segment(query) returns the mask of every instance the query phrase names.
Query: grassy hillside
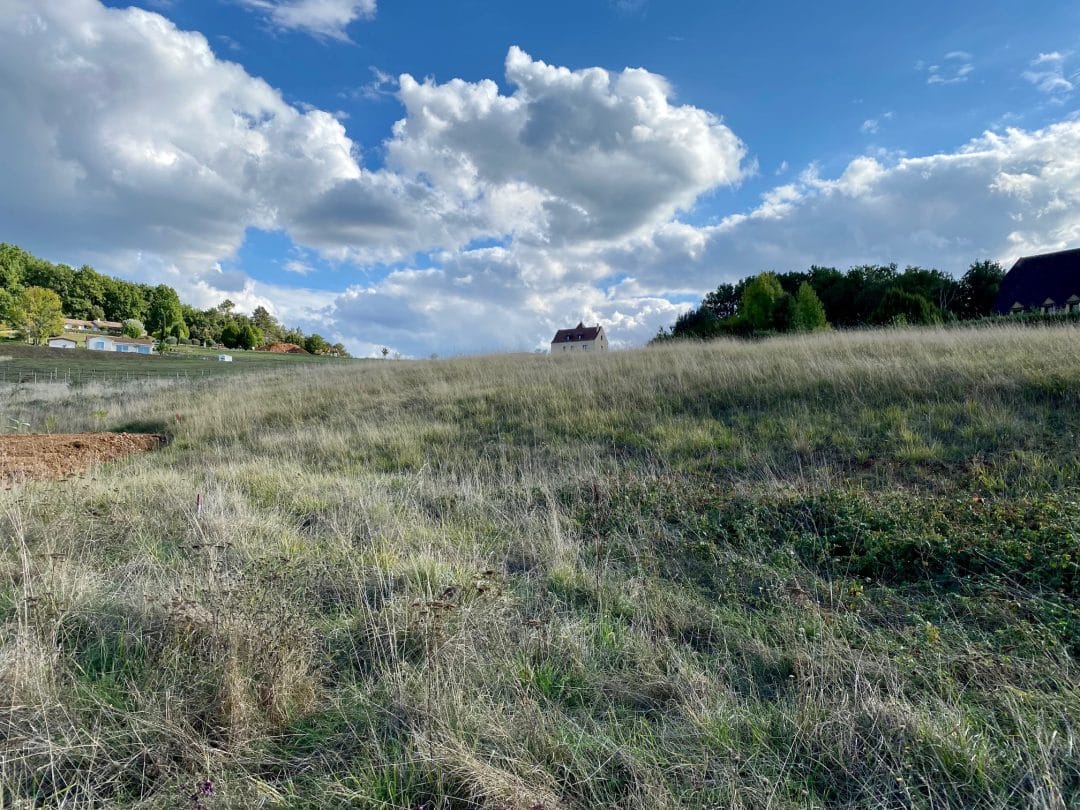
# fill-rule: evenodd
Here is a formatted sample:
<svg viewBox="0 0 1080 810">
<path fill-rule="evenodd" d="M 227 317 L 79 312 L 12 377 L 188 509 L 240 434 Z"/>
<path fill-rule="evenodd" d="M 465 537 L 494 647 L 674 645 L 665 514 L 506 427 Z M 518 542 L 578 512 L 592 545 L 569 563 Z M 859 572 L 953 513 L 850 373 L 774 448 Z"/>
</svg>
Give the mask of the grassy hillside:
<svg viewBox="0 0 1080 810">
<path fill-rule="evenodd" d="M 299 364 L 305 365 L 347 363 L 348 359 L 309 355 L 293 355 L 252 351 L 207 349 L 184 346 L 160 354 L 146 355 L 127 353 L 47 348 L 13 341 L 0 343 L 0 384 L 57 381 L 76 383 L 135 381 L 162 378 L 186 378 L 221 377 L 251 371 L 265 372 Z M 218 354 L 227 354 L 233 357 L 233 363 L 217 362 Z M 85 336 L 76 336 L 78 340 L 85 341 Z"/>
<path fill-rule="evenodd" d="M 57 430 L 156 424 L 174 434 L 167 450 L 101 468 L 88 478 L 0 492 L 0 795 L 3 805 L 182 807 L 544 808 L 1077 807 L 1080 799 L 1080 329 L 1062 328 L 858 333 L 654 349 L 577 358 L 518 357 L 331 365 L 195 387 L 165 381 L 98 398 L 98 416 L 64 403 L 80 391 L 41 385 L 0 403 L 0 419 L 37 425 L 46 400 Z"/>
</svg>

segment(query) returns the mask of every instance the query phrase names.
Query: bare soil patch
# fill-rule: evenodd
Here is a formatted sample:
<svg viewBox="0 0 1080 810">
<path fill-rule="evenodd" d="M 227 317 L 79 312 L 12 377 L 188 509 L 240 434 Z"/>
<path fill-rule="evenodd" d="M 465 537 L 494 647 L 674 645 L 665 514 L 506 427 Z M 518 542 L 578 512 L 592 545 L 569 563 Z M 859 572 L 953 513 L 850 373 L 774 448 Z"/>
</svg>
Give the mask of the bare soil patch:
<svg viewBox="0 0 1080 810">
<path fill-rule="evenodd" d="M 62 434 L 0 435 L 0 487 L 7 488 L 26 481 L 45 479 L 60 479 L 79 474 L 97 463 L 113 460 L 135 453 L 153 451 L 166 443 L 162 435 L 127 433 L 82 433 L 78 434 Z"/>
<path fill-rule="evenodd" d="M 297 344 L 279 342 L 269 344 L 257 350 L 272 353 L 295 354 L 310 354 L 306 350 Z"/>
</svg>

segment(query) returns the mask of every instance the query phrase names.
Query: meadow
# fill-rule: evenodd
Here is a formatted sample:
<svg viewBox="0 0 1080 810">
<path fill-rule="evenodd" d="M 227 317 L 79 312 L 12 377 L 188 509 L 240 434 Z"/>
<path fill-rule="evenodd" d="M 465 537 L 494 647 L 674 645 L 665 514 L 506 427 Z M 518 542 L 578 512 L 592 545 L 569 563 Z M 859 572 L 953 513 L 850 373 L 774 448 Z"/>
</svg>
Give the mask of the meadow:
<svg viewBox="0 0 1080 810">
<path fill-rule="evenodd" d="M 110 385 L 29 384 L 0 399 L 0 422 L 34 430 L 151 429 L 171 435 L 166 449 L 97 468 L 85 477 L 0 491 L 0 807 L 248 808 L 255 807 L 466 808 L 1076 808 L 1080 797 L 1080 328 L 1051 326 L 979 330 L 905 329 L 679 345 L 572 358 L 529 356 L 292 365 L 200 383 L 167 378 Z"/>
<path fill-rule="evenodd" d="M 42 382 L 87 383 L 117 383 L 164 378 L 218 378 L 251 371 L 265 372 L 288 366 L 343 363 L 349 359 L 309 355 L 292 355 L 253 351 L 209 349 L 190 346 L 174 347 L 169 351 L 148 356 L 131 353 L 88 351 L 81 347 L 74 349 L 59 349 L 28 345 L 20 341 L 0 341 L 0 383 L 33 384 Z M 233 362 L 217 362 L 218 354 L 227 354 L 233 357 Z M 73 335 L 74 339 L 85 342 L 85 335 Z"/>
</svg>

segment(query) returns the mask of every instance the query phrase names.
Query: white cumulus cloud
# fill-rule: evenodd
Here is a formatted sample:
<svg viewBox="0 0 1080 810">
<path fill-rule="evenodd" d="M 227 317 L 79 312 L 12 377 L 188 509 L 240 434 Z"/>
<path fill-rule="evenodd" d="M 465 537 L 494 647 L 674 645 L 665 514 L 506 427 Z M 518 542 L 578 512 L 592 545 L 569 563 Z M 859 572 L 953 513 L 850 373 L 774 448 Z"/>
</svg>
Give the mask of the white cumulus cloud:
<svg viewBox="0 0 1080 810">
<path fill-rule="evenodd" d="M 0 218 L 10 232 L 31 243 L 47 244 L 60 253 L 126 251 L 154 252 L 195 273 L 236 251 L 247 227 L 282 228 L 293 213 L 335 185 L 361 176 L 351 141 L 336 118 L 319 110 L 302 111 L 284 102 L 278 92 L 237 65 L 216 58 L 203 35 L 179 31 L 165 17 L 139 9 L 109 10 L 94 0 L 8 0 L 0 8 L 4 46 L 0 51 L 0 175 L 6 179 L 0 192 Z"/>
<path fill-rule="evenodd" d="M 409 355 L 542 347 L 556 328 L 581 321 L 605 323 L 617 344 L 641 343 L 710 287 L 762 270 L 891 261 L 926 264 L 957 273 L 978 258 L 1003 258 L 1080 243 L 1080 121 L 980 136 L 952 151 L 918 157 L 859 156 L 832 177 L 813 166 L 785 173 L 755 206 L 701 226 L 695 208 L 704 194 L 739 183 L 749 172 L 746 147 L 717 114 L 675 101 L 667 80 L 646 70 L 572 69 L 551 65 L 511 47 L 504 66 L 507 91 L 491 81 L 397 79 L 402 115 L 383 143 L 384 167 L 367 169 L 343 122 L 328 112 L 287 103 L 278 90 L 215 54 L 205 39 L 143 9 L 108 9 L 95 0 L 0 0 L 0 236 L 54 260 L 92 261 L 100 270 L 175 286 L 186 300 L 205 307 L 228 297 L 247 310 L 261 303 L 283 318 L 364 352 L 385 345 Z M 270 284 L 236 269 L 231 260 L 251 228 L 286 232 L 297 246 L 280 263 L 300 285 Z M 319 258 L 338 262 L 339 290 L 313 290 Z M 950 52 L 932 75 L 962 77 L 971 55 Z M 1064 60 L 1046 53 L 1030 69 L 1049 71 Z M 316 5 L 265 2 L 264 13 Z"/>
<path fill-rule="evenodd" d="M 243 5 L 260 12 L 276 27 L 286 30 L 299 30 L 316 36 L 339 40 L 348 40 L 347 27 L 355 21 L 374 17 L 376 12 L 376 0 L 239 0 Z"/>
</svg>

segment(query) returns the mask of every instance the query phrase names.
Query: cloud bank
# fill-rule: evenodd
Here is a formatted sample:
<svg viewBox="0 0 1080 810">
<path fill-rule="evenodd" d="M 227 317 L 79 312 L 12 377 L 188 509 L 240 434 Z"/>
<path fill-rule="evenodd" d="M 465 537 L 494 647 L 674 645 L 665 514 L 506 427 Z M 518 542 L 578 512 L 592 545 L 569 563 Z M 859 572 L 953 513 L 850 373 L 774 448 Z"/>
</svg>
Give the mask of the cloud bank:
<svg viewBox="0 0 1080 810">
<path fill-rule="evenodd" d="M 756 170 L 741 139 L 714 113 L 676 101 L 667 80 L 646 70 L 571 69 L 545 63 L 512 46 L 504 62 L 505 92 L 494 82 L 397 78 L 402 115 L 381 145 L 386 162 L 376 170 L 363 165 L 363 149 L 332 114 L 287 103 L 279 91 L 214 53 L 205 39 L 143 9 L 108 9 L 95 0 L 9 0 L 0 7 L 0 177 L 0 238 L 29 246 L 49 257 L 86 256 L 103 270 L 173 284 L 191 301 L 206 306 L 227 296 L 245 308 L 260 304 L 363 352 L 384 345 L 411 355 L 541 347 L 557 327 L 582 320 L 603 321 L 617 344 L 641 343 L 709 287 L 759 270 L 896 260 L 960 271 L 973 259 L 1010 257 L 1080 243 L 1080 122 L 1065 121 L 1040 130 L 982 134 L 952 152 L 908 158 L 855 157 L 837 177 L 823 177 L 814 165 L 764 193 L 755 207 L 703 224 L 690 214 L 716 190 L 735 186 Z M 285 233 L 304 250 L 284 263 L 299 286 L 314 272 L 307 250 L 340 264 L 345 280 L 337 293 L 274 285 L 222 268 L 252 228 Z M 353 20 L 375 12 L 375 3 L 250 0 L 274 24 L 334 38 Z M 960 78 L 971 56 L 956 52 L 930 75 Z M 1051 72 L 1060 64 L 1045 54 L 1030 69 Z"/>
</svg>

